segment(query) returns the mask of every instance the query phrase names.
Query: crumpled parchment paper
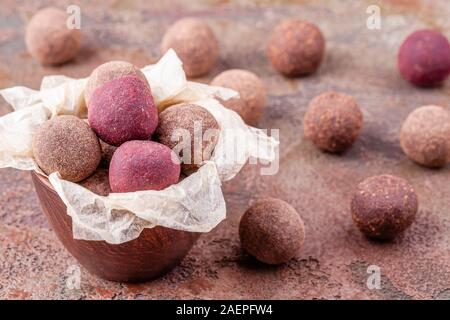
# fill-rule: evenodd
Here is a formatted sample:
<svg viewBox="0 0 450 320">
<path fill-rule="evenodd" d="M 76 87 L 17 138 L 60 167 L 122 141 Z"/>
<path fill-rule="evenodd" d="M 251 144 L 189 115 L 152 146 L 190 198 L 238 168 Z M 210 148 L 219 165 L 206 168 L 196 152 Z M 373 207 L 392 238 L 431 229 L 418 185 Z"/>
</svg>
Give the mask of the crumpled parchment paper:
<svg viewBox="0 0 450 320">
<path fill-rule="evenodd" d="M 207 109 L 216 119 L 220 128 L 219 140 L 214 150 L 212 158 L 201 166 L 199 170 L 178 183 L 160 191 L 142 191 L 126 193 L 112 193 L 106 197 L 97 195 L 77 184 L 61 179 L 58 173 L 53 173 L 48 177 L 50 182 L 67 207 L 67 213 L 72 219 L 74 238 L 88 240 L 103 240 L 109 243 L 117 244 L 132 240 L 138 237 L 144 228 L 159 226 L 194 232 L 208 232 L 226 217 L 226 207 L 221 188 L 221 181 L 232 179 L 241 169 L 249 157 L 258 158 L 265 161 L 274 161 L 279 142 L 268 136 L 261 130 L 247 126 L 237 113 L 222 106 L 215 97 L 226 100 L 237 95 L 233 90 L 187 81 L 182 67 L 182 63 L 173 50 L 169 50 L 158 63 L 144 67 L 142 71 L 149 82 L 156 105 L 160 111 L 172 105 L 185 102 L 195 103 Z M 51 117 L 64 114 L 70 114 L 82 118 L 88 116 L 83 94 L 87 79 L 75 79 L 58 75 L 43 78 L 40 90 L 34 90 L 24 87 L 16 87 L 0 90 L 0 94 L 12 107 L 14 111 L 0 118 L 0 168 L 10 167 L 22 170 L 34 170 L 44 175 L 34 160 L 32 149 L 32 141 L 34 134 L 41 124 Z"/>
</svg>

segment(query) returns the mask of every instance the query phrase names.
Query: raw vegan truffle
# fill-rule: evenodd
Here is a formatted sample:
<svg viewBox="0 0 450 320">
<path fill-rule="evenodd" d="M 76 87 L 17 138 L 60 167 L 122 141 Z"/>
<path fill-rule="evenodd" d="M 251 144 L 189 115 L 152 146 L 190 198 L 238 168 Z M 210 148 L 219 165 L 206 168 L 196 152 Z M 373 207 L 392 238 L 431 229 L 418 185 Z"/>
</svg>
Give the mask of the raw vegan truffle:
<svg viewBox="0 0 450 320">
<path fill-rule="evenodd" d="M 402 149 L 409 158 L 418 163 L 424 166 L 431 167 L 441 167 L 450 162 L 450 115 L 448 111 L 439 106 L 428 105 L 418 108 L 409 114 L 402 126 L 400 134 L 400 141 Z"/>
<path fill-rule="evenodd" d="M 177 157 L 171 149 L 159 143 L 151 141 L 140 141 L 136 140 L 126 142 L 119 147 L 114 154 L 110 164 L 109 175 L 110 186 L 113 192 L 131 192 L 143 190 L 162 190 L 169 186 L 178 182 L 180 174 L 180 165 Z"/>
<path fill-rule="evenodd" d="M 295 19 L 291 19 L 282 22 L 276 26 L 271 35 L 268 43 L 267 54 L 274 68 L 279 72 L 287 76 L 298 76 L 307 75 L 315 72 L 323 59 L 325 48 L 325 40 L 319 28 L 315 25 L 311 23 Z"/>
<path fill-rule="evenodd" d="M 94 174 L 79 183 L 82 186 L 86 188 L 96 194 L 103 196 L 107 196 L 111 193 L 111 189 L 109 183 L 109 176 L 108 169 L 102 168 L 98 168 L 94 173 Z"/>
<path fill-rule="evenodd" d="M 296 255 L 303 245 L 305 238 L 305 230 L 303 222 L 296 210 L 289 204 L 281 200 L 273 198 L 267 198 L 259 200 L 249 208 L 241 218 L 239 229 L 239 234 L 242 248 L 254 257 L 262 262 L 269 264 L 279 264 L 287 262 Z"/>
<path fill-rule="evenodd" d="M 314 144 L 321 149 L 330 152 L 341 152 L 353 144 L 360 134 L 363 124 L 363 116 L 359 107 L 355 100 L 350 96 L 342 93 L 331 91 L 322 94 L 314 98 L 310 103 L 304 118 L 304 133 L 307 138 L 311 139 Z"/>
<path fill-rule="evenodd" d="M 351 211 L 354 222 L 363 234 L 371 238 L 382 239 L 390 239 L 401 233 L 409 227 L 414 221 L 418 207 L 418 198 L 413 188 L 408 181 L 398 177 L 390 175 L 381 175 L 368 178 L 359 184 L 351 202 Z"/>
<path fill-rule="evenodd" d="M 85 88 L 84 95 L 86 103 L 89 104 L 89 100 L 93 92 L 99 87 L 105 84 L 106 82 L 126 76 L 136 76 L 140 78 L 144 83 L 148 83 L 143 73 L 137 67 L 130 63 L 125 61 L 112 61 L 103 64 L 94 69 L 89 78 Z"/>
<path fill-rule="evenodd" d="M 89 124 L 99 137 L 101 139 L 108 144 L 118 146 L 127 141 L 134 140 L 146 140 L 150 138 L 156 128 L 158 121 L 158 115 L 150 89 L 139 77 L 133 76 L 125 76 L 108 82 L 96 89 L 89 100 L 88 115 Z"/>
<path fill-rule="evenodd" d="M 264 108 L 267 102 L 267 94 L 265 86 L 259 77 L 250 71 L 238 69 L 233 69 L 222 72 L 212 80 L 211 85 L 229 88 L 238 92 L 240 97 L 220 102 L 226 107 L 237 112 L 247 124 L 254 125 L 257 123 L 262 114 Z"/>
<path fill-rule="evenodd" d="M 28 24 L 26 30 L 25 42 L 28 50 L 32 56 L 43 64 L 50 65 L 57 65 L 68 61 L 75 57 L 81 46 L 81 39 L 82 37 L 80 29 L 68 29 L 67 24 L 68 16 L 66 12 L 52 7 L 48 7 L 37 12 L 32 18 Z"/>
<path fill-rule="evenodd" d="M 184 173 L 189 173 L 197 169 L 202 162 L 210 159 L 212 153 L 217 142 L 219 133 L 219 127 L 217 122 L 213 116 L 204 108 L 193 104 L 182 104 L 169 107 L 159 114 L 159 124 L 155 134 L 155 140 L 167 146 L 175 151 L 182 159 L 182 169 Z M 184 150 L 190 151 L 190 157 L 182 152 Z M 183 134 L 189 135 L 186 138 Z"/>
<path fill-rule="evenodd" d="M 409 35 L 400 47 L 398 54 L 398 65 L 401 75 L 408 81 L 417 86 L 426 87 L 435 86 L 439 85 L 447 78 L 450 73 L 450 45 L 446 37 L 439 32 L 434 30 L 425 29 L 417 31 Z"/>
<path fill-rule="evenodd" d="M 99 141 L 95 134 L 88 125 L 82 120 L 74 116 L 68 115 L 61 115 L 53 118 L 42 124 L 34 136 L 32 145 L 34 157 L 40 168 L 48 175 L 56 171 L 60 173 L 62 178 L 69 181 L 76 182 L 80 181 L 88 177 L 95 171 L 101 159 L 101 150 Z"/>
<path fill-rule="evenodd" d="M 182 61 L 185 72 L 188 77 L 198 77 L 207 74 L 218 58 L 219 54 L 219 49 L 218 42 L 213 32 L 207 23 L 199 19 L 193 18 L 184 18 L 174 23 L 167 31 L 162 39 L 161 48 L 163 54 L 172 47 Z"/>
</svg>

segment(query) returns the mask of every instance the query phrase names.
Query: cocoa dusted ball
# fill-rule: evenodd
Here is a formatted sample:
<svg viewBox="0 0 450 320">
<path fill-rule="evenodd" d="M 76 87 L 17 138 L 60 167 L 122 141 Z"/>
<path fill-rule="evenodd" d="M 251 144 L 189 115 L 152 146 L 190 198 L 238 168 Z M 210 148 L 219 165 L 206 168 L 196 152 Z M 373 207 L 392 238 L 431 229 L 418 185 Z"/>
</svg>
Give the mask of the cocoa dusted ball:
<svg viewBox="0 0 450 320">
<path fill-rule="evenodd" d="M 319 95 L 312 100 L 309 105 L 304 118 L 304 133 L 316 146 L 325 151 L 332 152 L 341 152 L 353 144 L 360 134 L 363 126 L 363 115 L 357 103 L 351 96 L 337 92 L 331 91 Z"/>
<path fill-rule="evenodd" d="M 68 29 L 67 24 L 68 16 L 66 12 L 52 7 L 48 7 L 37 12 L 29 22 L 26 28 L 26 35 L 25 40 L 27 48 L 31 55 L 43 64 L 48 65 L 58 65 L 73 59 L 77 54 L 81 46 L 81 41 L 82 35 L 80 29 Z"/>
<path fill-rule="evenodd" d="M 155 140 L 167 146 L 183 159 L 181 167 L 184 173 L 189 173 L 197 169 L 202 162 L 210 159 L 215 146 L 218 140 L 219 130 L 219 125 L 213 116 L 204 108 L 194 104 L 180 104 L 168 108 L 159 114 L 159 123 L 154 136 Z M 184 151 L 190 151 L 190 156 L 184 154 Z"/>
<path fill-rule="evenodd" d="M 440 85 L 450 74 L 450 44 L 446 37 L 439 32 L 434 30 L 425 29 L 417 31 L 409 35 L 400 47 L 398 54 L 398 65 L 401 75 L 408 81 L 417 86 L 428 87 Z"/>
<path fill-rule="evenodd" d="M 450 113 L 445 109 L 439 106 L 430 105 L 418 108 L 409 114 L 402 126 L 400 134 L 400 141 L 402 149 L 407 156 L 415 162 L 428 167 L 442 167 L 450 162 Z"/>
<path fill-rule="evenodd" d="M 268 43 L 267 54 L 274 68 L 279 72 L 287 76 L 298 76 L 307 75 L 315 72 L 323 59 L 325 50 L 325 40 L 319 28 L 314 24 L 296 19 L 290 19 L 282 22 L 276 26 L 271 35 Z"/>
<path fill-rule="evenodd" d="M 100 143 L 102 151 L 102 159 L 100 165 L 101 167 L 105 168 L 109 168 L 110 162 L 115 151 L 116 151 L 117 147 L 110 145 L 105 142 L 101 140 L 100 139 Z"/>
<path fill-rule="evenodd" d="M 101 196 L 107 196 L 111 193 L 111 189 L 109 183 L 109 174 L 108 169 L 102 168 L 98 168 L 91 176 L 78 183 L 94 193 Z"/>
<path fill-rule="evenodd" d="M 83 180 L 89 176 L 95 171 L 101 160 L 101 150 L 98 138 L 88 125 L 82 120 L 74 116 L 68 115 L 61 115 L 53 118 L 42 124 L 34 136 L 32 145 L 34 157 L 40 168 L 48 175 L 54 172 L 59 172 L 62 178 L 69 181 L 76 182 Z"/>
<path fill-rule="evenodd" d="M 254 125 L 258 122 L 267 103 L 267 92 L 264 84 L 259 77 L 250 71 L 239 69 L 233 69 L 222 72 L 212 80 L 211 85 L 229 88 L 239 93 L 239 98 L 233 98 L 229 100 L 221 102 L 224 106 L 238 113 L 247 124 Z"/>
<path fill-rule="evenodd" d="M 158 121 L 158 116 L 156 107 L 149 86 L 136 76 L 126 76 L 109 81 L 95 90 L 89 101 L 88 110 L 88 120 L 91 127 L 100 138 L 109 145 L 118 146 L 127 141 L 134 140 L 146 140 L 150 138 L 156 128 Z"/>
<path fill-rule="evenodd" d="M 151 141 L 140 141 L 136 140 L 126 142 L 119 147 L 114 154 L 110 163 L 109 176 L 110 185 L 113 192 L 131 192 L 143 190 L 162 190 L 169 186 L 178 182 L 180 175 L 180 166 L 178 158 L 171 149 L 159 143 Z"/>
<path fill-rule="evenodd" d="M 219 54 L 219 47 L 218 42 L 213 32 L 207 23 L 199 19 L 193 18 L 183 18 L 174 23 L 167 31 L 162 39 L 161 48 L 163 54 L 172 47 L 183 62 L 183 67 L 188 77 L 198 77 L 207 74 L 218 58 Z"/>
<path fill-rule="evenodd" d="M 104 84 L 109 81 L 114 80 L 126 76 L 136 76 L 141 79 L 144 83 L 148 83 L 144 75 L 139 68 L 128 62 L 124 61 L 112 61 L 103 64 L 94 69 L 91 74 L 89 78 L 84 91 L 84 95 L 86 104 L 89 104 L 89 100 L 92 94 L 96 89 Z"/>
<path fill-rule="evenodd" d="M 368 178 L 359 184 L 351 202 L 351 211 L 354 222 L 363 234 L 371 238 L 382 239 L 391 239 L 406 230 L 414 221 L 418 208 L 418 198 L 413 188 L 407 180 L 394 176 L 385 174 Z"/>
<path fill-rule="evenodd" d="M 239 227 L 239 234 L 242 248 L 251 255 L 260 261 L 269 264 L 279 264 L 287 262 L 296 255 L 303 245 L 305 238 L 305 232 L 304 223 L 295 209 L 287 203 L 279 199 L 271 198 L 265 198 L 259 200 L 250 207 L 244 214 L 241 219 Z"/>
</svg>

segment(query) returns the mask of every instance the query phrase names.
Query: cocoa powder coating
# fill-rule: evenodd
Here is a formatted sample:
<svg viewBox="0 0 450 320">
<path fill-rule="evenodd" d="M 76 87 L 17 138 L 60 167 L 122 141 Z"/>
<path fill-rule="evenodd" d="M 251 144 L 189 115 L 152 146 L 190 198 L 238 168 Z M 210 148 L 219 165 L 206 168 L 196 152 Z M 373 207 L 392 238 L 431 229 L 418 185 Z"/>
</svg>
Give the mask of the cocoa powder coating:
<svg viewBox="0 0 450 320">
<path fill-rule="evenodd" d="M 184 70 L 188 77 L 198 77 L 207 74 L 218 58 L 219 54 L 219 47 L 217 39 L 208 24 L 201 20 L 196 18 L 184 18 L 175 22 L 166 32 L 162 40 L 161 47 L 162 54 L 165 54 L 170 48 L 174 49 L 177 54 L 182 61 Z"/>
<path fill-rule="evenodd" d="M 162 190 L 169 186 L 178 182 L 180 174 L 180 165 L 177 157 L 171 149 L 159 143 L 151 141 L 140 141 L 136 140 L 127 142 L 118 147 L 111 160 L 109 171 L 109 179 L 112 192 L 131 192 L 143 190 Z"/>
<path fill-rule="evenodd" d="M 29 22 L 26 28 L 26 33 L 25 40 L 28 51 L 32 56 L 43 64 L 48 65 L 57 65 L 68 61 L 74 58 L 77 54 L 81 46 L 81 41 L 82 35 L 80 30 L 75 28 L 70 30 L 67 26 L 68 14 L 61 10 L 52 7 L 48 7 L 41 10 L 36 13 Z"/>
<path fill-rule="evenodd" d="M 445 109 L 439 106 L 430 105 L 421 107 L 410 113 L 401 128 L 400 137 L 401 146 L 406 155 L 412 160 L 421 165 L 429 167 L 442 167 L 450 162 L 450 113 Z"/>
<path fill-rule="evenodd" d="M 353 144 L 360 134 L 363 126 L 363 115 L 356 101 L 350 96 L 342 93 L 331 91 L 322 94 L 314 98 L 310 103 L 304 118 L 304 133 L 316 146 L 325 151 L 332 152 L 341 152 Z"/>
<path fill-rule="evenodd" d="M 51 119 L 42 124 L 34 136 L 32 145 L 34 157 L 40 168 L 48 175 L 54 172 L 59 172 L 62 178 L 69 181 L 76 182 L 80 181 L 88 177 L 95 171 L 101 160 L 101 150 L 98 138 L 88 125 L 82 120 L 74 116 L 68 115 L 62 115 Z"/>
<path fill-rule="evenodd" d="M 222 72 L 212 80 L 211 85 L 215 86 L 219 86 L 232 89 L 239 93 L 239 97 L 230 99 L 226 101 L 220 101 L 224 106 L 238 113 L 247 124 L 254 125 L 257 123 L 260 118 L 267 103 L 267 93 L 265 85 L 259 77 L 250 71 L 239 69 L 233 69 Z"/>
<path fill-rule="evenodd" d="M 202 162 L 210 159 L 219 136 L 219 125 L 213 116 L 204 108 L 194 104 L 183 104 L 170 107 L 160 113 L 158 126 L 155 132 L 154 139 L 174 150 L 177 155 L 181 157 L 182 161 L 181 167 L 184 173 L 188 174 L 197 169 Z M 190 158 L 184 155 L 185 150 L 190 152 Z"/>
<path fill-rule="evenodd" d="M 413 188 L 408 181 L 398 177 L 387 174 L 368 178 L 359 184 L 351 202 L 351 210 L 353 221 L 362 233 L 371 238 L 382 239 L 391 239 L 406 230 L 414 221 L 418 208 L 418 198 Z"/>
<path fill-rule="evenodd" d="M 100 164 L 101 167 L 105 168 L 109 168 L 110 162 L 115 151 L 116 151 L 117 147 L 110 145 L 105 142 L 99 139 L 102 151 L 102 158 Z"/>
<path fill-rule="evenodd" d="M 267 50 L 267 54 L 274 68 L 279 72 L 287 76 L 299 76 L 311 74 L 316 71 L 323 59 L 325 50 L 325 40 L 319 28 L 314 24 L 296 19 L 290 19 L 282 22 L 275 27 L 269 39 Z"/>
<path fill-rule="evenodd" d="M 134 140 L 146 140 L 150 138 L 156 128 L 158 121 L 158 116 L 157 111 L 149 86 L 138 77 L 134 76 L 125 76 L 120 78 L 109 81 L 95 90 L 89 101 L 88 116 L 89 124 L 98 136 L 101 139 L 109 145 L 118 146 L 127 141 Z"/>
<path fill-rule="evenodd" d="M 239 227 L 239 234 L 242 248 L 251 255 L 262 262 L 269 264 L 279 264 L 287 262 L 292 258 L 296 256 L 304 243 L 305 237 L 305 232 L 304 223 L 295 209 L 287 203 L 279 199 L 271 198 L 265 198 L 257 201 L 245 212 L 241 219 Z"/>
<path fill-rule="evenodd" d="M 424 29 L 415 32 L 409 35 L 402 44 L 398 53 L 398 65 L 400 72 L 404 79 L 417 86 L 428 87 L 440 85 L 450 75 L 450 43 L 444 35 L 436 30 Z"/>
<path fill-rule="evenodd" d="M 136 76 L 141 79 L 144 83 L 148 84 L 144 74 L 143 74 L 139 68 L 128 62 L 124 61 L 110 61 L 99 66 L 93 70 L 89 78 L 85 88 L 84 93 L 85 100 L 87 105 L 89 104 L 89 100 L 92 94 L 96 89 L 104 84 L 109 81 L 120 78 L 126 76 Z"/>
</svg>

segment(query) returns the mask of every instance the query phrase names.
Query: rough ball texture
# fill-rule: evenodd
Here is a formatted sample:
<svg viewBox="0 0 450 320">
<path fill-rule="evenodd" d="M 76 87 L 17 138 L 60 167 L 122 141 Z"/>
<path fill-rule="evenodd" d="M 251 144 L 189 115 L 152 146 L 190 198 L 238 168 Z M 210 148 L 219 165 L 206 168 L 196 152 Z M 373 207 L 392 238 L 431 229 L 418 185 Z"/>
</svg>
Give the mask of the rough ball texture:
<svg viewBox="0 0 450 320">
<path fill-rule="evenodd" d="M 174 49 L 177 54 L 182 61 L 184 70 L 188 77 L 198 77 L 207 74 L 218 58 L 219 54 L 219 47 L 218 42 L 213 32 L 207 23 L 199 19 L 193 18 L 184 18 L 174 23 L 167 31 L 162 39 L 161 48 L 163 54 L 167 52 L 170 48 Z"/>
<path fill-rule="evenodd" d="M 148 86 L 139 78 L 135 76 L 126 76 L 108 82 L 95 90 L 90 99 L 88 110 L 88 116 L 89 124 L 99 137 L 101 139 L 108 144 L 118 146 L 127 141 L 134 140 L 146 140 L 150 138 L 156 128 L 158 121 L 158 116 L 151 92 Z"/>
<path fill-rule="evenodd" d="M 310 103 L 304 118 L 304 133 L 307 138 L 311 139 L 313 143 L 321 149 L 330 152 L 340 152 L 352 145 L 359 136 L 361 132 L 363 124 L 363 115 L 356 101 L 351 96 L 333 91 L 324 93 L 314 98 Z"/>
<path fill-rule="evenodd" d="M 400 134 L 400 141 L 402 149 L 407 156 L 414 161 L 424 166 L 431 167 L 441 167 L 450 162 L 450 113 L 445 109 L 439 106 L 430 105 L 421 107 L 409 114 L 402 126 Z"/>
<path fill-rule="evenodd" d="M 112 61 L 103 64 L 94 69 L 91 74 L 89 78 L 84 91 L 84 95 L 86 104 L 89 104 L 90 97 L 97 88 L 103 85 L 107 82 L 116 79 L 126 76 L 136 76 L 141 79 L 144 83 L 148 84 L 148 83 L 144 75 L 139 68 L 128 62 L 122 61 Z"/>
<path fill-rule="evenodd" d="M 78 183 L 84 187 L 96 194 L 102 196 L 107 196 L 111 193 L 111 189 L 109 183 L 109 174 L 108 169 L 102 168 L 98 168 L 94 173 L 94 174 Z"/>
<path fill-rule="evenodd" d="M 447 78 L 450 73 L 450 45 L 447 39 L 440 32 L 426 29 L 417 31 L 408 36 L 401 46 L 398 53 L 398 65 L 401 75 L 408 81 L 417 86 L 426 87 L 435 86 L 440 84 Z"/>
<path fill-rule="evenodd" d="M 267 103 L 267 92 L 264 84 L 259 77 L 250 71 L 238 69 L 233 69 L 222 72 L 212 80 L 211 85 L 229 88 L 238 92 L 240 97 L 220 102 L 226 107 L 237 112 L 247 124 L 254 125 L 258 122 Z"/>
<path fill-rule="evenodd" d="M 303 222 L 296 210 L 289 204 L 281 200 L 273 198 L 267 198 L 259 200 L 249 208 L 241 218 L 239 229 L 239 234 L 242 248 L 255 258 L 262 262 L 269 264 L 279 264 L 287 262 L 296 255 L 303 245 L 305 238 L 305 230 Z"/>
<path fill-rule="evenodd" d="M 162 190 L 169 186 L 178 182 L 180 174 L 180 165 L 177 156 L 167 147 L 159 143 L 151 141 L 139 141 L 135 140 L 126 142 L 117 149 L 112 158 L 109 171 L 109 179 L 112 192 L 132 192 L 142 190 Z"/>
<path fill-rule="evenodd" d="M 59 172 L 62 178 L 69 181 L 76 182 L 83 180 L 92 174 L 96 169 L 101 159 L 101 150 L 99 141 L 95 134 L 87 124 L 82 120 L 74 116 L 68 115 L 63 115 L 51 119 L 42 124 L 34 136 L 32 145 L 34 157 L 40 168 L 48 175 L 54 172 Z"/>
<path fill-rule="evenodd" d="M 414 221 L 418 208 L 418 198 L 412 186 L 405 179 L 390 175 L 381 175 L 368 178 L 359 184 L 351 202 L 351 211 L 354 222 L 363 234 L 371 238 L 382 239 L 391 239 L 406 230 Z"/>
<path fill-rule="evenodd" d="M 183 150 L 190 150 L 190 159 L 182 162 L 182 169 L 184 173 L 189 173 L 197 169 L 203 161 L 210 159 L 215 146 L 218 140 L 219 131 L 219 125 L 213 116 L 205 109 L 197 105 L 191 104 L 180 104 L 182 105 L 171 106 L 159 114 L 159 124 L 154 136 L 155 140 L 167 146 L 175 151 L 182 159 L 188 157 L 184 157 Z M 183 133 L 188 134 L 187 140 L 183 138 Z M 209 132 L 213 134 L 208 138 Z M 208 134 L 204 134 L 208 131 Z"/>
<path fill-rule="evenodd" d="M 325 47 L 325 40 L 319 28 L 314 24 L 295 19 L 291 19 L 282 22 L 276 26 L 271 35 L 268 43 L 267 54 L 274 68 L 279 72 L 287 76 L 299 76 L 311 74 L 316 71 L 324 57 Z"/>
<path fill-rule="evenodd" d="M 77 54 L 81 46 L 81 41 L 82 35 L 80 29 L 71 29 L 67 28 L 67 24 L 68 14 L 61 10 L 52 7 L 48 7 L 37 12 L 28 23 L 26 30 L 25 42 L 28 50 L 32 56 L 43 64 L 50 65 L 55 65 L 64 63 L 74 58 Z"/>
</svg>

